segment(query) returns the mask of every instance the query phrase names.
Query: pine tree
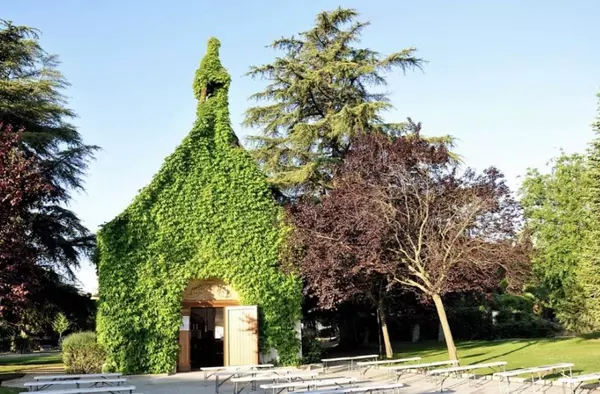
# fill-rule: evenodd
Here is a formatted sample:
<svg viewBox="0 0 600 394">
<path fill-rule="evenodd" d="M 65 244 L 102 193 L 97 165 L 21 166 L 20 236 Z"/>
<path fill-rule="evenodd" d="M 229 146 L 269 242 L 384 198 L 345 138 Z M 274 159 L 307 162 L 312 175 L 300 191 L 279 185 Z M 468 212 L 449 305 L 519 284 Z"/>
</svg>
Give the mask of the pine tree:
<svg viewBox="0 0 600 394">
<path fill-rule="evenodd" d="M 380 132 L 399 134 L 404 125 L 384 123 L 382 112 L 391 108 L 388 95 L 380 89 L 386 86 L 384 74 L 398 68 L 403 71 L 422 67 L 423 61 L 415 56 L 416 49 L 410 48 L 385 56 L 370 49 L 356 46 L 362 32 L 370 23 L 357 20 L 358 12 L 353 9 L 338 9 L 318 14 L 313 28 L 298 35 L 276 40 L 270 47 L 284 52 L 284 56 L 276 58 L 273 63 L 251 68 L 248 75 L 269 80 L 269 84 L 264 91 L 254 94 L 251 98 L 266 104 L 247 109 L 244 125 L 261 129 L 262 135 L 249 138 L 253 145 L 253 154 L 269 176 L 272 183 L 283 191 L 293 195 L 308 193 L 321 193 L 331 187 L 333 166 L 343 158 L 350 148 L 351 137 L 358 134 Z"/>
<path fill-rule="evenodd" d="M 591 220 L 591 229 L 586 239 L 584 255 L 580 264 L 580 268 L 578 274 L 578 280 L 581 287 L 582 294 L 580 298 L 584 304 L 581 315 L 582 325 L 586 327 L 589 331 L 600 329 L 600 103 L 599 101 L 598 111 L 598 115 L 595 122 L 592 126 L 595 133 L 595 137 L 590 145 L 588 154 L 589 162 L 589 172 L 591 184 L 590 192 L 588 201 L 589 205 Z M 598 97 L 600 100 L 600 93 Z"/>
<path fill-rule="evenodd" d="M 65 107 L 65 98 L 61 91 L 69 85 L 57 68 L 57 57 L 46 53 L 41 47 L 37 30 L 24 26 L 16 26 L 6 21 L 0 21 L 0 125 L 22 131 L 22 151 L 28 157 L 35 157 L 40 164 L 47 182 L 53 187 L 53 192 L 46 204 L 38 209 L 33 219 L 31 237 L 38 250 L 38 264 L 61 264 L 69 273 L 71 266 L 77 265 L 80 254 L 89 250 L 93 245 L 93 238 L 72 211 L 65 208 L 70 199 L 70 191 L 82 188 L 82 177 L 96 147 L 84 144 L 77 130 L 69 121 L 75 116 L 74 112 Z"/>
</svg>

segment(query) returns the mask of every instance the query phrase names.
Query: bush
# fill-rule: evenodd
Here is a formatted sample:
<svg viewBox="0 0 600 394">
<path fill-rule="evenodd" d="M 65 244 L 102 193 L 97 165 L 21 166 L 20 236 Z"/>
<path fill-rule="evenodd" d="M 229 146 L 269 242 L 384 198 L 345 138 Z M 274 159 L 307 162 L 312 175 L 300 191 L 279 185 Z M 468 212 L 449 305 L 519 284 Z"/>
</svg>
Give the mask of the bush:
<svg viewBox="0 0 600 394">
<path fill-rule="evenodd" d="M 321 345 L 314 335 L 307 335 L 302 337 L 302 364 L 306 364 L 319 363 L 323 355 L 323 351 Z"/>
<path fill-rule="evenodd" d="M 449 310 L 448 316 L 450 325 L 455 338 L 461 340 L 483 340 L 490 339 L 493 335 L 494 328 L 491 313 L 483 307 L 475 306 L 468 306 L 464 307 L 459 307 Z"/>
<path fill-rule="evenodd" d="M 551 337 L 560 332 L 561 327 L 549 321 L 543 319 L 533 314 L 529 313 L 505 309 L 500 311 L 496 317 L 496 323 L 494 327 L 494 336 L 496 339 L 519 338 L 528 338 Z"/>
<path fill-rule="evenodd" d="M 88 331 L 71 334 L 64 338 L 62 345 L 62 357 L 67 373 L 98 373 L 102 372 L 106 357 L 106 350 L 96 341 L 96 333 Z"/>
<path fill-rule="evenodd" d="M 522 312 L 533 313 L 533 309 L 534 303 L 533 297 L 524 296 L 507 294 L 502 294 L 497 296 L 495 300 L 496 308 L 500 310 L 506 310 Z"/>
</svg>

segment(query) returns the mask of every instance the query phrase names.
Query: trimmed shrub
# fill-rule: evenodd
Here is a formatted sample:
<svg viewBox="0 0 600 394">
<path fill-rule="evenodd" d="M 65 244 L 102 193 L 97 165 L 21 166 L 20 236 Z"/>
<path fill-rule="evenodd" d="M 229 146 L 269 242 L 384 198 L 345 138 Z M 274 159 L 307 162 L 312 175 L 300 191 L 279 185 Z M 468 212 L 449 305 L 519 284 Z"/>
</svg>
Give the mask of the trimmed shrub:
<svg viewBox="0 0 600 394">
<path fill-rule="evenodd" d="M 98 373 L 102 372 L 106 357 L 106 352 L 103 347 L 97 341 L 95 332 L 87 331 L 85 332 L 73 333 L 64 338 L 62 345 L 62 357 L 67 373 Z"/>
<path fill-rule="evenodd" d="M 496 317 L 496 323 L 494 327 L 494 336 L 496 339 L 519 338 L 529 338 L 552 337 L 561 331 L 560 326 L 539 317 L 531 313 L 516 311 L 506 309 L 500 311 Z"/>
</svg>

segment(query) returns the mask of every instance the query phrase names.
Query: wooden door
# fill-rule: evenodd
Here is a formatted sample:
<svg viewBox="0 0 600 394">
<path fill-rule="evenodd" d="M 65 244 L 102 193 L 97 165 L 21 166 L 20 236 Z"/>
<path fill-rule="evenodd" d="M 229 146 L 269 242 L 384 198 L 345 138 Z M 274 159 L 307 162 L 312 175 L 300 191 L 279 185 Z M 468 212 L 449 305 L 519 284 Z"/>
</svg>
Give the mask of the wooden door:
<svg viewBox="0 0 600 394">
<path fill-rule="evenodd" d="M 234 307 L 225 307 L 225 330 L 224 357 L 225 365 L 243 365 L 258 364 L 258 319 L 257 306 L 236 306 Z"/>
</svg>

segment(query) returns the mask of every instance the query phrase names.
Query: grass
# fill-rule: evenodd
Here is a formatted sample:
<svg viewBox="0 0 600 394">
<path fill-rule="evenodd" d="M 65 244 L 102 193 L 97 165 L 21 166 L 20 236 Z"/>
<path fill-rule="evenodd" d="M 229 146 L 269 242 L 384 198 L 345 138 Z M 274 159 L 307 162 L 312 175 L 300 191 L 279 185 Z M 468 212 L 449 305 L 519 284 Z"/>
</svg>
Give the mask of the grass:
<svg viewBox="0 0 600 394">
<path fill-rule="evenodd" d="M 508 362 L 506 370 L 565 362 L 574 363 L 573 374 L 600 372 L 600 339 L 589 339 L 578 337 L 576 338 L 511 340 L 505 341 L 479 341 L 457 342 L 457 348 L 461 365 L 499 361 L 504 361 Z M 415 344 L 411 343 L 394 343 L 394 358 L 401 358 L 415 356 L 423 357 L 421 362 L 448 360 L 445 344 L 436 342 L 424 342 Z"/>
<path fill-rule="evenodd" d="M 0 394 L 13 394 L 23 392 L 27 390 L 21 388 L 5 387 L 0 387 Z"/>
<path fill-rule="evenodd" d="M 39 354 L 11 355 L 0 356 L 0 374 L 5 373 L 11 373 L 25 371 L 32 371 L 50 368 L 56 368 L 58 369 L 63 367 L 60 353 L 41 353 Z"/>
</svg>

